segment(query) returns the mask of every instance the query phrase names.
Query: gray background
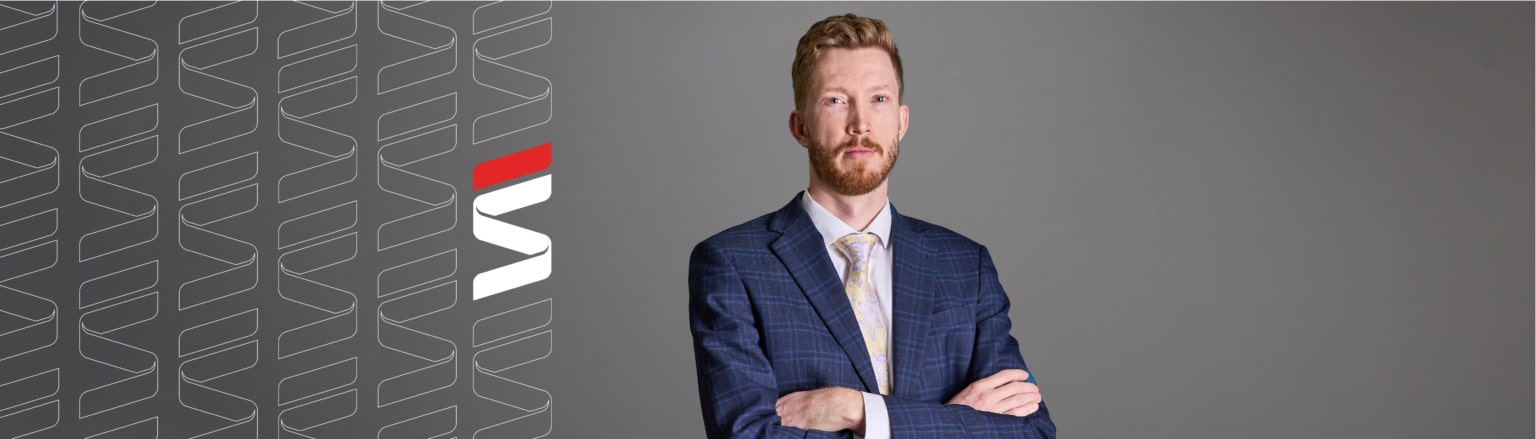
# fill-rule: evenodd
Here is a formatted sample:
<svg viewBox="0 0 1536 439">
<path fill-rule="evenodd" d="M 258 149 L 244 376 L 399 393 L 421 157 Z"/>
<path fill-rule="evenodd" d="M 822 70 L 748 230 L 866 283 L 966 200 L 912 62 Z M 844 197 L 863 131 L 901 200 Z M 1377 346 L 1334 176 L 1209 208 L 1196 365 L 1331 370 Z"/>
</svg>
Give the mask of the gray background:
<svg viewBox="0 0 1536 439">
<path fill-rule="evenodd" d="M 556 4 L 555 193 L 556 293 L 556 432 L 567 437 L 690 437 L 702 434 L 686 311 L 686 260 L 692 245 L 713 233 L 780 207 L 808 183 L 804 152 L 786 132 L 791 100 L 789 69 L 796 40 L 814 20 L 849 11 L 887 20 L 904 57 L 911 126 L 892 177 L 891 200 L 903 213 L 947 226 L 990 247 L 1013 304 L 1014 332 L 1066 437 L 1137 437 L 1532 437 L 1532 4 L 1224 4 Z"/>
<path fill-rule="evenodd" d="M 0 363 L 0 433 L 17 419 L 15 379 L 60 367 L 59 425 L 31 437 L 86 437 L 154 416 L 161 438 L 193 437 L 231 423 L 199 411 L 215 404 L 244 417 L 258 437 L 279 438 L 278 382 L 315 367 L 356 356 L 357 381 L 320 394 L 357 393 L 357 406 L 288 414 L 303 421 L 338 420 L 305 433 L 317 437 L 374 437 L 380 428 L 449 406 L 458 410 L 444 437 L 463 437 L 523 414 L 500 402 L 543 402 L 541 393 L 479 393 L 488 381 L 473 368 L 477 356 L 503 347 L 472 344 L 476 320 L 550 298 L 553 354 L 499 374 L 552 394 L 554 437 L 700 437 L 702 431 L 687 318 L 686 265 L 691 246 L 717 231 L 779 208 L 808 183 L 805 153 L 787 133 L 793 44 L 813 21 L 849 10 L 887 20 L 903 52 L 912 122 L 890 194 L 903 213 L 947 226 L 989 246 L 1013 301 L 1014 331 L 1066 437 L 1253 438 L 1284 437 L 1532 437 L 1533 339 L 1532 4 L 1344 3 L 1055 4 L 561 3 L 552 7 L 553 41 L 504 61 L 554 83 L 552 121 L 478 145 L 471 140 L 473 120 L 522 102 L 476 81 L 475 44 L 499 45 L 495 32 L 473 33 L 474 2 L 432 2 L 406 11 L 424 20 L 415 39 L 453 42 L 454 71 L 436 77 L 436 64 L 392 72 L 423 81 L 394 92 L 378 93 L 380 71 L 428 50 L 382 33 L 378 4 L 358 4 L 355 33 L 322 47 L 358 46 L 355 101 L 309 120 L 356 141 L 356 179 L 290 202 L 277 201 L 281 180 L 325 160 L 277 137 L 283 98 L 326 97 L 340 90 L 278 89 L 278 71 L 305 57 L 278 58 L 279 35 L 297 28 L 336 30 L 351 24 L 294 2 L 263 2 L 256 21 L 206 22 L 215 3 L 165 2 L 110 19 L 111 25 L 157 43 L 155 83 L 96 103 L 80 104 L 79 84 L 129 62 L 83 44 L 79 2 L 59 9 L 43 43 L 0 55 L 0 72 L 58 54 L 59 77 L 7 79 L 9 87 L 59 87 L 58 113 L 1 130 L 59 151 L 57 191 L 0 209 L 0 223 L 58 208 L 58 264 L 1 284 L 54 301 L 59 335 L 54 344 Z M 523 257 L 474 238 L 472 202 L 479 192 L 469 186 L 474 164 L 553 141 L 553 199 L 497 218 L 552 237 L 554 277 L 478 301 L 470 297 L 473 276 Z M 259 280 L 248 290 L 196 308 L 177 309 L 181 286 L 225 267 L 185 249 L 177 214 L 200 197 L 178 199 L 178 178 L 195 169 L 252 151 L 261 153 L 255 209 L 209 227 L 257 251 Z M 278 248 L 279 223 L 346 201 L 358 202 L 356 257 L 308 275 L 353 296 L 357 332 L 319 334 L 339 341 L 303 355 L 277 358 L 278 335 L 326 316 L 281 295 L 277 263 L 298 247 Z M 79 324 L 86 311 L 77 297 L 86 280 L 151 260 L 160 260 L 157 314 L 109 338 L 159 355 L 148 398 L 82 419 L 83 393 L 128 374 L 81 354 Z M 155 198 L 155 238 L 106 257 L 79 262 L 81 238 L 129 219 L 82 198 L 80 128 L 149 103 L 159 103 L 159 125 L 137 137 L 159 136 L 156 161 L 107 180 Z M 379 383 L 427 364 L 380 343 L 378 274 L 397 264 L 456 248 L 457 303 L 409 325 L 439 339 L 415 347 L 424 351 L 454 344 L 452 385 L 379 409 Z M 448 93 L 458 93 L 452 117 L 400 121 L 456 130 L 455 150 L 406 167 L 457 191 L 453 229 L 399 247 L 377 251 L 379 227 L 426 208 L 380 187 L 380 162 L 379 116 Z M 192 153 L 178 153 L 179 131 L 228 110 L 183 90 L 182 51 L 203 43 L 180 39 L 185 22 L 230 34 L 259 28 L 259 48 L 208 72 L 256 94 L 258 129 Z M 178 355 L 178 334 L 189 327 L 251 308 L 260 309 L 259 343 L 257 364 L 210 383 L 233 400 L 186 404 L 179 375 L 195 357 Z M 489 15 L 492 23 L 545 14 L 531 7 L 527 15 Z M 92 4 L 100 17 L 130 6 Z M 19 171 L 0 160 L 0 184 Z M 0 334 L 19 320 L 0 314 Z M 110 200 L 142 207 L 142 196 Z M 4 9 L 0 28 L 18 16 Z M 0 111 L 19 111 L 6 97 Z M 418 374 L 406 383 L 435 383 Z"/>
</svg>

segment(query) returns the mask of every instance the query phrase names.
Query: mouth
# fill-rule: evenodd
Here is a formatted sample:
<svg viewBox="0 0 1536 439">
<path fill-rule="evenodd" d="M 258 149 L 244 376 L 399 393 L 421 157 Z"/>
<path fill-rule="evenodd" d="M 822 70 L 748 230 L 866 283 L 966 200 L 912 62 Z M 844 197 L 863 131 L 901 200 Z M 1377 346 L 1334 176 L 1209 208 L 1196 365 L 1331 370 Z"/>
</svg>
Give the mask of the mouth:
<svg viewBox="0 0 1536 439">
<path fill-rule="evenodd" d="M 847 148 L 843 153 L 844 157 L 856 159 L 862 159 L 874 156 L 878 154 L 878 151 L 872 148 L 860 146 Z"/>
</svg>

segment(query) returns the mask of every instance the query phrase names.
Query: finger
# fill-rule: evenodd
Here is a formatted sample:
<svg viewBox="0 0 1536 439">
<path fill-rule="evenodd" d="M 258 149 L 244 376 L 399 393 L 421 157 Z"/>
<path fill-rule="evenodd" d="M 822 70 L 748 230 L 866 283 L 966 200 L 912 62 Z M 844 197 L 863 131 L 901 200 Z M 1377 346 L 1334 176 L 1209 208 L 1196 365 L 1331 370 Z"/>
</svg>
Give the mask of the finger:
<svg viewBox="0 0 1536 439">
<path fill-rule="evenodd" d="M 1025 405 L 1007 411 L 1006 414 L 1023 417 L 1036 412 L 1039 408 L 1038 402 Z"/>
<path fill-rule="evenodd" d="M 1021 393 L 1009 396 L 1000 401 L 999 405 L 1010 409 L 1032 403 L 1038 403 L 1042 401 L 1042 395 L 1036 392 L 1031 392 L 1029 393 Z"/>
<path fill-rule="evenodd" d="M 995 407 L 1003 400 L 1020 392 L 1018 386 L 1019 382 L 1010 382 L 993 389 L 989 389 L 980 395 L 980 399 L 983 404 L 991 407 Z M 995 409 L 994 412 L 1001 412 L 1001 409 Z"/>
<path fill-rule="evenodd" d="M 1038 388 L 1028 383 L 1015 381 L 1003 385 L 991 391 L 987 395 L 988 401 L 997 402 L 1018 395 L 1033 393 L 1038 393 Z"/>
<path fill-rule="evenodd" d="M 1002 389 L 1011 389 L 1015 391 L 1015 393 L 1040 393 L 1039 387 L 1035 384 L 1023 381 L 1019 381 L 1011 383 L 999 388 Z"/>
<path fill-rule="evenodd" d="M 987 377 L 977 381 L 977 384 L 982 386 L 986 389 L 991 389 L 999 387 L 1009 382 L 1018 381 L 1022 381 L 1028 378 L 1028 372 L 1021 369 L 1005 369 Z"/>
<path fill-rule="evenodd" d="M 779 402 L 776 406 L 776 413 L 780 418 L 780 424 L 787 427 L 802 428 L 803 420 L 799 413 L 799 410 L 794 407 L 792 403 L 788 402 L 781 398 Z"/>
<path fill-rule="evenodd" d="M 998 399 L 988 401 L 986 411 L 1000 414 L 1027 404 L 1037 402 L 1041 399 L 1039 393 L 1033 393 L 1021 390 L 1027 387 L 1018 385 L 1023 383 L 1018 383 L 1004 386 L 991 396 Z"/>
<path fill-rule="evenodd" d="M 794 392 L 780 397 L 776 402 L 775 407 L 777 414 L 783 417 L 794 412 L 797 402 L 800 397 L 800 392 Z"/>
<path fill-rule="evenodd" d="M 803 429 L 805 428 L 805 423 L 800 420 L 793 417 L 781 417 L 780 425 L 787 427 Z"/>
<path fill-rule="evenodd" d="M 1027 379 L 1029 375 L 1028 372 L 1021 369 L 1004 369 L 984 379 L 987 383 L 986 388 L 996 388 L 1001 386 L 1010 382 L 1023 381 Z"/>
</svg>

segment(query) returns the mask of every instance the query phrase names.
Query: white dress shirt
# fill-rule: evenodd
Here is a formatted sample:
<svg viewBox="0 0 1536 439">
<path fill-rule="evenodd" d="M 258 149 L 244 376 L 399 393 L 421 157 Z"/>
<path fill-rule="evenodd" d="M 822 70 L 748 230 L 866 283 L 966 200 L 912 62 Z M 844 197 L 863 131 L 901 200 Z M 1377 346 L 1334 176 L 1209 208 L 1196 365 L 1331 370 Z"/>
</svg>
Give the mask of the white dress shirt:
<svg viewBox="0 0 1536 439">
<path fill-rule="evenodd" d="M 883 316 L 887 324 L 888 334 L 892 333 L 892 274 L 894 262 L 890 244 L 891 217 L 889 200 L 864 231 L 878 236 L 879 245 L 874 246 L 870 255 L 870 278 L 874 283 L 874 288 L 882 307 Z M 806 190 L 802 195 L 803 207 L 821 235 L 832 262 L 841 280 L 846 282 L 849 260 L 832 244 L 845 235 L 862 232 L 848 225 L 815 201 Z M 865 414 L 865 438 L 876 439 L 885 439 L 890 437 L 888 412 L 881 395 L 863 392 Z M 875 374 L 886 374 L 885 370 L 875 370 Z"/>
</svg>

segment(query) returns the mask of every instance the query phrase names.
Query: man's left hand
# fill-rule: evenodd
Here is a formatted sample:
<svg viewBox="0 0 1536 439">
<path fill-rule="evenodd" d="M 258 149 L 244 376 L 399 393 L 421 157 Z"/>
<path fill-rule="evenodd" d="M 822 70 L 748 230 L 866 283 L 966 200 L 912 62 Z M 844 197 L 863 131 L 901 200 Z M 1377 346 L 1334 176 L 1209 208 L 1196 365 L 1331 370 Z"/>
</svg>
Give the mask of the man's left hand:
<svg viewBox="0 0 1536 439">
<path fill-rule="evenodd" d="M 775 409 L 781 420 L 781 425 L 808 430 L 817 430 L 833 432 L 849 429 L 862 436 L 865 427 L 863 399 L 862 393 L 848 388 L 831 387 L 819 389 L 795 392 L 785 395 L 777 400 Z"/>
</svg>

